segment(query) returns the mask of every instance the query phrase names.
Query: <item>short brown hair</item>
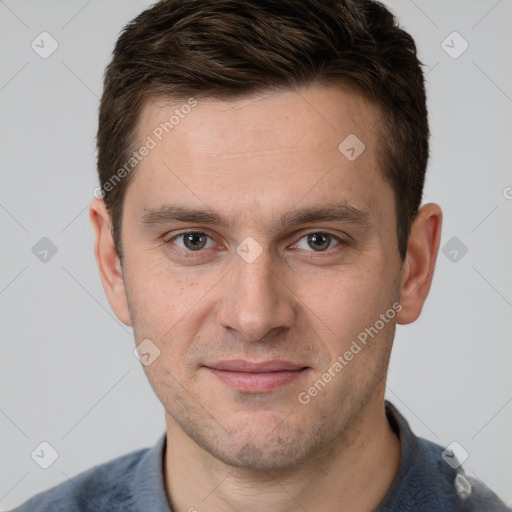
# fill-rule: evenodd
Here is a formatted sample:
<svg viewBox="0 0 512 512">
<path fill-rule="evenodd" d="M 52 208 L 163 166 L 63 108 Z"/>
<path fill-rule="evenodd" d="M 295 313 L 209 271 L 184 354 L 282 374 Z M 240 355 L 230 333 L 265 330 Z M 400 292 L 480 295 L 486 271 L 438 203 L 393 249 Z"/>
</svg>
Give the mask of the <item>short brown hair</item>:
<svg viewBox="0 0 512 512">
<path fill-rule="evenodd" d="M 102 194 L 112 219 L 112 233 L 118 254 L 122 260 L 121 227 L 123 200 L 132 173 L 126 172 L 126 164 L 132 153 L 141 111 L 148 99 L 154 97 L 183 100 L 193 97 L 228 99 L 276 88 L 292 88 L 312 84 L 345 84 L 356 88 L 379 106 L 382 113 L 381 148 L 382 174 L 393 187 L 396 207 L 398 248 L 401 258 L 405 258 L 409 233 L 421 202 L 429 149 L 429 133 L 423 73 L 412 37 L 399 27 L 393 15 L 379 2 L 362 0 L 163 0 L 143 12 L 126 26 L 116 43 L 112 60 L 106 70 L 100 108 L 97 140 L 99 177 Z M 123 179 L 112 182 L 112 178 L 124 165 Z"/>
</svg>

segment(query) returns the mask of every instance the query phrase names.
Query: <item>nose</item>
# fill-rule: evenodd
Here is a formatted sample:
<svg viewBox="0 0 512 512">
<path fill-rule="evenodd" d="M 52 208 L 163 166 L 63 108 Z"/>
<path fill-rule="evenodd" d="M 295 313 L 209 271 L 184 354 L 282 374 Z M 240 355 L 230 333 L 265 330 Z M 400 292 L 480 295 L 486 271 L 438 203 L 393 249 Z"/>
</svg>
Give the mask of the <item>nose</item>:
<svg viewBox="0 0 512 512">
<path fill-rule="evenodd" d="M 225 328 L 232 331 L 236 330 L 242 339 L 249 341 L 259 341 L 270 335 L 270 331 L 285 328 L 289 328 L 294 324 L 296 311 L 293 293 L 290 288 L 282 277 L 277 277 L 277 265 L 266 251 L 263 251 L 256 260 L 249 263 L 242 258 L 235 254 L 234 268 L 228 275 L 229 284 L 225 288 L 217 313 L 218 322 Z"/>
</svg>

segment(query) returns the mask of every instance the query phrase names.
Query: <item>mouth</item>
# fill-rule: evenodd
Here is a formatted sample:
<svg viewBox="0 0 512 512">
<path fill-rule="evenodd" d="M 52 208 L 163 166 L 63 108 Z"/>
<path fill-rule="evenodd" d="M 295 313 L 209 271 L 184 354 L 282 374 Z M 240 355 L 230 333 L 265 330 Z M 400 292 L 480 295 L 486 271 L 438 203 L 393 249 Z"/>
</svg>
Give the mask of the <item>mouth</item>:
<svg viewBox="0 0 512 512">
<path fill-rule="evenodd" d="M 204 366 L 207 370 L 223 383 L 240 392 L 247 393 L 261 393 L 273 391 L 289 383 L 303 375 L 310 367 L 300 365 L 290 362 L 277 360 L 262 362 L 252 362 L 241 360 L 231 360 L 229 361 L 220 361 Z"/>
</svg>

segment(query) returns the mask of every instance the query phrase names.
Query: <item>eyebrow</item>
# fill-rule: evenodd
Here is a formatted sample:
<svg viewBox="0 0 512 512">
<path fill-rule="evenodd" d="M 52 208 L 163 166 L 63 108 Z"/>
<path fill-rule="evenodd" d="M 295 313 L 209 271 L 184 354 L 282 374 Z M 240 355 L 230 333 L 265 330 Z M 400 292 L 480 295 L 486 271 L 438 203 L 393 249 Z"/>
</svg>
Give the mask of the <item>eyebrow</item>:
<svg viewBox="0 0 512 512">
<path fill-rule="evenodd" d="M 307 207 L 300 209 L 294 208 L 271 219 L 268 229 L 273 231 L 282 226 L 290 226 L 310 223 L 329 222 L 342 222 L 367 226 L 372 224 L 369 211 L 366 207 L 362 208 L 350 204 L 345 201 L 314 207 Z M 155 227 L 178 222 L 220 226 L 230 230 L 235 226 L 233 222 L 211 209 L 207 208 L 200 209 L 188 207 L 179 203 L 166 205 L 155 209 L 147 209 L 138 221 L 145 227 Z"/>
</svg>

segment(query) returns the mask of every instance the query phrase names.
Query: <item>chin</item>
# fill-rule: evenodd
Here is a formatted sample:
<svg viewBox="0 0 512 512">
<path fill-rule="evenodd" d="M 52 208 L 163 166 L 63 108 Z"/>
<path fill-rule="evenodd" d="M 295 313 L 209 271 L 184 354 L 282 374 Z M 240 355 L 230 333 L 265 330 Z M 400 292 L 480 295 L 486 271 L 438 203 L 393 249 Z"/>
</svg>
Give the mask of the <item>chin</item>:
<svg viewBox="0 0 512 512">
<path fill-rule="evenodd" d="M 269 423 L 262 425 L 261 423 L 255 424 L 250 429 L 241 429 L 233 428 L 212 440 L 212 437 L 196 439 L 197 443 L 212 456 L 223 463 L 236 468 L 258 472 L 289 471 L 302 466 L 309 459 L 313 458 L 319 449 L 318 442 L 314 440 L 316 436 L 307 436 L 301 428 L 294 428 L 290 425 L 285 429 L 278 427 L 283 425 L 283 420 L 269 431 Z"/>
<path fill-rule="evenodd" d="M 249 441 L 235 452 L 224 453 L 220 450 L 211 454 L 224 463 L 233 467 L 254 472 L 276 472 L 289 471 L 301 466 L 307 458 L 302 451 L 298 452 L 295 444 L 292 446 L 286 446 L 270 447 L 266 442 L 264 446 L 259 446 L 260 443 Z"/>
</svg>

